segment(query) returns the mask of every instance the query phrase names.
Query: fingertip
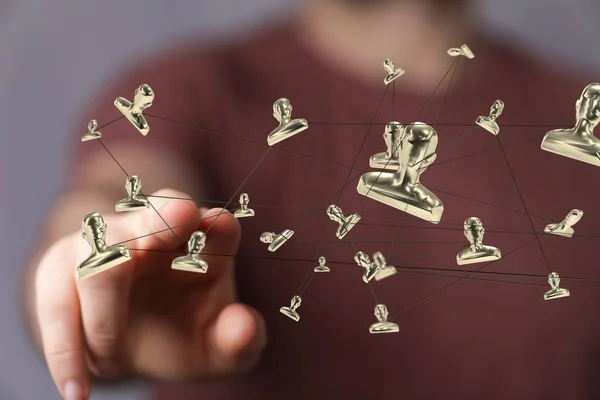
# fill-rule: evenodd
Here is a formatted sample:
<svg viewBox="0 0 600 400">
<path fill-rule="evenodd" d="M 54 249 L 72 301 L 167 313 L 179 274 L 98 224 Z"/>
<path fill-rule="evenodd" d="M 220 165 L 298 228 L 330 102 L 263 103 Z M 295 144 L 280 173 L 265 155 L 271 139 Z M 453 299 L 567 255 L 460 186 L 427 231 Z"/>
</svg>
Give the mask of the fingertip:
<svg viewBox="0 0 600 400">
<path fill-rule="evenodd" d="M 210 232 L 207 242 L 209 244 L 215 244 L 215 238 L 217 242 L 215 246 L 221 248 L 222 244 L 224 247 L 233 251 L 237 251 L 241 237 L 241 226 L 238 220 L 227 210 L 223 208 L 212 208 L 203 214 L 199 225 L 198 230 L 205 232 L 211 231 Z"/>
</svg>

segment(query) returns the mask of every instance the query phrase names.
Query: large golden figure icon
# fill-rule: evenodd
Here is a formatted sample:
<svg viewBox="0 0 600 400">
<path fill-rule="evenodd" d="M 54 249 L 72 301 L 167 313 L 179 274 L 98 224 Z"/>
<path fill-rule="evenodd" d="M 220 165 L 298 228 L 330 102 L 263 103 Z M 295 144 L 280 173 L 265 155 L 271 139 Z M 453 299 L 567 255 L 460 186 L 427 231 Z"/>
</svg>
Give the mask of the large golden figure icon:
<svg viewBox="0 0 600 400">
<path fill-rule="evenodd" d="M 277 234 L 273 232 L 266 232 L 262 233 L 260 237 L 260 241 L 264 243 L 269 244 L 268 251 L 273 252 L 277 251 L 282 245 L 294 235 L 294 230 L 285 229 L 281 234 Z"/>
<path fill-rule="evenodd" d="M 94 119 L 92 119 L 88 124 L 88 132 L 82 136 L 81 141 L 83 142 L 101 138 L 102 137 L 102 133 L 98 131 L 97 130 L 98 126 L 98 122 Z"/>
<path fill-rule="evenodd" d="M 422 219 L 434 223 L 439 223 L 443 213 L 443 204 L 437 196 L 420 183 L 420 177 L 427 167 L 433 163 L 436 157 L 436 148 L 438 140 L 437 133 L 431 126 L 420 122 L 415 122 L 405 127 L 403 136 L 400 145 L 398 160 L 399 167 L 395 173 L 387 172 L 369 172 L 362 175 L 357 186 L 358 193 Z"/>
<path fill-rule="evenodd" d="M 452 48 L 448 50 L 447 51 L 448 54 L 453 57 L 463 56 L 469 59 L 473 59 L 475 56 L 474 54 L 469 47 L 465 44 L 464 44 L 459 48 Z"/>
<path fill-rule="evenodd" d="M 342 239 L 361 219 L 360 215 L 356 214 L 356 213 L 346 217 L 343 213 L 340 207 L 336 205 L 331 205 L 326 208 L 326 213 L 331 220 L 338 223 L 339 225 L 336 231 L 336 235 L 338 239 Z"/>
<path fill-rule="evenodd" d="M 548 281 L 552 289 L 544 293 L 544 300 L 548 300 L 566 297 L 570 296 L 570 292 L 568 289 L 560 288 L 560 278 L 558 274 L 553 272 L 548 275 Z"/>
<path fill-rule="evenodd" d="M 289 307 L 285 306 L 280 308 L 280 312 L 284 315 L 297 322 L 299 321 L 300 317 L 299 312 L 298 314 L 297 310 L 300 306 L 302 301 L 301 297 L 297 295 L 295 295 L 291 300 L 290 306 Z"/>
<path fill-rule="evenodd" d="M 559 129 L 548 132 L 544 137 L 541 146 L 543 150 L 597 166 L 600 166 L 600 140 L 594 136 L 594 130 L 600 121 L 600 83 L 592 83 L 585 88 L 582 93 L 580 98 L 576 103 L 576 124 L 573 128 L 565 129 Z"/>
<path fill-rule="evenodd" d="M 146 84 L 143 84 L 135 90 L 134 98 L 132 102 L 122 97 L 115 99 L 114 105 L 138 130 L 142 135 L 146 136 L 149 132 L 150 128 L 143 114 L 143 111 L 151 106 L 154 99 L 155 95 L 150 86 Z"/>
<path fill-rule="evenodd" d="M 387 148 L 386 152 L 378 153 L 372 156 L 369 161 L 370 168 L 397 170 L 399 167 L 399 161 L 398 163 L 399 152 L 404 133 L 404 127 L 398 122 L 389 122 L 386 126 L 383 137 Z"/>
<path fill-rule="evenodd" d="M 561 236 L 569 238 L 573 236 L 574 232 L 573 226 L 578 223 L 583 216 L 583 210 L 573 209 L 569 213 L 563 221 L 559 223 L 548 224 L 543 231 L 546 233 Z"/>
<path fill-rule="evenodd" d="M 501 258 L 501 253 L 499 249 L 491 246 L 487 246 L 483 244 L 483 239 L 485 232 L 482 222 L 479 218 L 471 217 L 464 222 L 464 234 L 467 238 L 471 246 L 457 254 L 456 259 L 458 265 L 465 265 L 469 264 L 493 261 L 497 260 Z"/>
<path fill-rule="evenodd" d="M 389 314 L 386 306 L 382 304 L 377 304 L 375 307 L 375 312 L 374 312 L 378 322 L 374 323 L 369 327 L 369 331 L 371 334 L 386 333 L 395 333 L 399 332 L 399 326 L 392 322 L 387 321 L 387 319 Z"/>
<path fill-rule="evenodd" d="M 125 187 L 128 197 L 117 202 L 114 209 L 118 212 L 132 211 L 149 208 L 149 202 L 147 199 L 139 197 L 141 192 L 142 187 L 142 183 L 140 178 L 136 175 L 131 175 L 127 177 Z"/>
<path fill-rule="evenodd" d="M 401 76 L 405 73 L 405 70 L 401 68 L 395 68 L 394 64 L 392 60 L 388 58 L 383 63 L 384 70 L 389 74 L 385 77 L 384 81 L 385 85 L 388 85 Z"/>
<path fill-rule="evenodd" d="M 502 114 L 504 107 L 504 103 L 500 100 L 496 100 L 491 107 L 489 116 L 481 116 L 476 119 L 476 124 L 494 135 L 499 135 L 500 128 L 496 121 L 497 118 Z"/>
<path fill-rule="evenodd" d="M 185 256 L 179 257 L 173 260 L 171 268 L 175 270 L 200 273 L 206 273 L 209 266 L 207 262 L 199 258 L 199 255 L 205 246 L 206 242 L 206 236 L 204 232 L 196 231 L 191 236 L 188 242 L 188 254 Z"/>
<path fill-rule="evenodd" d="M 107 270 L 125 262 L 131 259 L 131 255 L 129 249 L 124 246 L 115 245 L 113 246 L 106 245 L 106 234 L 107 226 L 101 214 L 94 212 L 85 216 L 82 221 L 82 236 L 92 248 L 92 253 L 77 267 L 76 272 L 78 279 L 85 279 Z"/>
<path fill-rule="evenodd" d="M 270 147 L 301 132 L 308 129 L 308 123 L 306 119 L 296 119 L 292 120 L 291 117 L 293 108 L 290 102 L 287 98 L 280 98 L 273 104 L 273 115 L 280 125 L 268 135 L 267 142 Z"/>
</svg>

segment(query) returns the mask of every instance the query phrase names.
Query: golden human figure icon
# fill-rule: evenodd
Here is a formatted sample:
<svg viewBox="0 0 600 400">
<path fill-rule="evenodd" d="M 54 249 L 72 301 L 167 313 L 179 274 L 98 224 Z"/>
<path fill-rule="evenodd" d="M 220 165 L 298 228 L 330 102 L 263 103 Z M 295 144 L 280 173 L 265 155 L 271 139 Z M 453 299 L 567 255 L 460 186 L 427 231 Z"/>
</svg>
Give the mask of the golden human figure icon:
<svg viewBox="0 0 600 400">
<path fill-rule="evenodd" d="M 343 213 L 340 207 L 336 205 L 331 205 L 326 208 L 326 213 L 331 220 L 338 223 L 339 225 L 336 232 L 337 239 L 342 239 L 361 219 L 360 215 L 356 214 L 356 213 L 346 217 Z"/>
<path fill-rule="evenodd" d="M 468 46 L 468 45 L 464 44 L 459 48 L 452 48 L 447 51 L 448 54 L 453 57 L 463 56 L 469 59 L 473 59 L 475 56 L 474 54 Z"/>
<path fill-rule="evenodd" d="M 106 244 L 106 232 L 108 227 L 100 213 L 94 212 L 86 215 L 82 221 L 82 236 L 92 248 L 92 252 L 84 261 L 80 263 L 76 270 L 76 275 L 78 279 L 85 279 L 90 277 L 126 262 L 132 258 L 129 249 L 124 246 L 116 245 L 110 246 Z"/>
<path fill-rule="evenodd" d="M 562 222 L 558 223 L 549 224 L 545 227 L 544 232 L 550 234 L 571 238 L 573 236 L 574 232 L 573 226 L 579 222 L 583 216 L 583 210 L 573 209 L 568 213 L 566 217 Z"/>
<path fill-rule="evenodd" d="M 388 85 L 399 77 L 403 75 L 406 71 L 402 68 L 395 68 L 394 64 L 392 60 L 388 58 L 383 63 L 384 70 L 389 74 L 385 77 L 384 81 L 385 85 Z"/>
<path fill-rule="evenodd" d="M 500 100 L 496 100 L 491 107 L 489 116 L 479 116 L 476 121 L 476 124 L 492 134 L 497 136 L 499 134 L 500 128 L 496 121 L 497 118 L 502 114 L 504 107 L 504 102 Z"/>
<path fill-rule="evenodd" d="M 317 273 L 323 273 L 330 272 L 330 268 L 327 266 L 326 265 L 326 258 L 322 256 L 318 258 L 318 261 L 319 265 L 314 268 L 314 272 Z"/>
<path fill-rule="evenodd" d="M 399 332 L 399 326 L 396 324 L 387 320 L 389 314 L 386 306 L 382 304 L 376 304 L 374 314 L 376 315 L 377 322 L 369 326 L 369 331 L 371 334 L 388 333 L 395 333 Z"/>
<path fill-rule="evenodd" d="M 369 161 L 370 168 L 397 170 L 399 167 L 398 157 L 404 133 L 404 127 L 399 122 L 393 121 L 386 125 L 383 137 L 387 148 L 385 152 L 374 154 Z"/>
<path fill-rule="evenodd" d="M 88 132 L 81 137 L 81 141 L 84 142 L 96 139 L 100 139 L 102 137 L 102 133 L 98 131 L 97 132 L 98 124 L 97 120 L 93 119 L 89 121 L 88 126 Z"/>
<path fill-rule="evenodd" d="M 363 282 L 368 283 L 376 276 L 377 272 L 377 265 L 373 262 L 371 260 L 367 254 L 361 251 L 360 251 L 355 254 L 354 259 L 359 266 L 363 268 Z"/>
<path fill-rule="evenodd" d="M 280 98 L 273 104 L 273 115 L 280 125 L 268 135 L 267 140 L 268 145 L 272 146 L 301 132 L 308 129 L 308 123 L 306 119 L 296 119 L 292 120 L 291 117 L 293 108 L 290 102 L 287 98 Z"/>
<path fill-rule="evenodd" d="M 255 213 L 253 209 L 248 208 L 249 202 L 249 197 L 247 193 L 242 193 L 240 196 L 239 200 L 240 204 L 240 209 L 237 209 L 234 213 L 234 217 L 236 218 L 240 218 L 251 217 L 255 215 Z"/>
<path fill-rule="evenodd" d="M 548 279 L 551 289 L 544 294 L 544 300 L 549 300 L 566 297 L 570 297 L 570 291 L 564 288 L 560 288 L 560 278 L 558 274 L 554 272 L 549 274 Z"/>
<path fill-rule="evenodd" d="M 171 268 L 175 270 L 200 273 L 206 273 L 209 266 L 207 262 L 199 258 L 202 251 L 206 244 L 206 234 L 201 231 L 196 231 L 191 236 L 187 245 L 188 249 L 188 253 L 187 255 L 176 258 L 172 261 Z"/>
<path fill-rule="evenodd" d="M 541 144 L 541 148 L 546 151 L 600 167 L 600 141 L 594 134 L 594 130 L 600 121 L 600 83 L 592 83 L 585 88 L 576 104 L 576 124 L 573 128 L 552 130 L 545 135 Z"/>
<path fill-rule="evenodd" d="M 373 254 L 373 261 L 375 265 L 376 269 L 375 280 L 380 281 L 396 274 L 398 270 L 393 266 L 387 264 L 385 258 L 382 253 L 378 251 Z"/>
<path fill-rule="evenodd" d="M 501 253 L 499 249 L 492 246 L 483 245 L 483 239 L 485 232 L 482 221 L 476 217 L 471 217 L 464 221 L 464 233 L 471 246 L 463 250 L 456 255 L 457 265 L 464 265 L 485 262 L 494 261 L 501 258 Z"/>
<path fill-rule="evenodd" d="M 118 201 L 115 206 L 115 210 L 118 212 L 132 211 L 149 208 L 150 204 L 148 200 L 144 198 L 140 198 L 142 186 L 141 178 L 136 175 L 131 175 L 127 177 L 125 187 L 128 197 Z"/>
<path fill-rule="evenodd" d="M 301 297 L 297 295 L 295 295 L 291 300 L 290 307 L 284 306 L 280 308 L 280 312 L 284 315 L 297 322 L 299 321 L 300 317 L 299 312 L 298 314 L 297 310 L 300 306 L 302 301 Z"/>
<path fill-rule="evenodd" d="M 130 101 L 122 97 L 115 99 L 114 105 L 138 130 L 142 135 L 146 136 L 149 132 L 150 128 L 143 114 L 143 111 L 151 106 L 155 96 L 154 92 L 148 84 L 143 84 L 135 90 L 133 102 Z"/>
<path fill-rule="evenodd" d="M 264 243 L 269 244 L 268 249 L 270 252 L 274 252 L 278 250 L 282 245 L 294 235 L 294 230 L 285 229 L 282 233 L 278 234 L 271 232 L 264 232 L 260 237 L 260 241 Z"/>
<path fill-rule="evenodd" d="M 358 193 L 365 196 L 424 220 L 437 224 L 441 219 L 443 212 L 443 204 L 437 196 L 420 183 L 421 174 L 436 160 L 436 149 L 438 140 L 437 133 L 432 126 L 419 122 L 414 122 L 404 128 L 405 132 L 401 141 L 398 159 L 399 167 L 395 173 L 387 172 L 368 172 L 362 175 L 358 183 L 357 189 Z"/>
</svg>

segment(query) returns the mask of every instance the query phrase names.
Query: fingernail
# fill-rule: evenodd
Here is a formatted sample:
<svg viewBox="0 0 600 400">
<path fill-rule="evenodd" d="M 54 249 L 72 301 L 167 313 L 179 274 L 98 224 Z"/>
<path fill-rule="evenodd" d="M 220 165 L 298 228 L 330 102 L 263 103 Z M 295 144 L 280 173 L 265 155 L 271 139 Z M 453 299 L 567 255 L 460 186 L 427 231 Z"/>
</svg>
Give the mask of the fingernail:
<svg viewBox="0 0 600 400">
<path fill-rule="evenodd" d="M 84 400 L 84 394 L 83 387 L 75 380 L 68 380 L 64 386 L 64 391 L 65 400 Z"/>
<path fill-rule="evenodd" d="M 98 360 L 96 363 L 96 367 L 100 376 L 106 378 L 111 378 L 115 376 L 118 372 L 118 367 L 117 363 L 111 360 Z"/>
</svg>

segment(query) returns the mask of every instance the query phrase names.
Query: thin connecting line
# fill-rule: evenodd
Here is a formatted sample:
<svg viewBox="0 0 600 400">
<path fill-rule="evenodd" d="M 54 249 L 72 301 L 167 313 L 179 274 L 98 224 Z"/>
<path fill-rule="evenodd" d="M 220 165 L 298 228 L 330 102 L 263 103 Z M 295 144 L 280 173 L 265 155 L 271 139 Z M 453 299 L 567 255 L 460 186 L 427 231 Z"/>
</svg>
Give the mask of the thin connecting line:
<svg viewBox="0 0 600 400">
<path fill-rule="evenodd" d="M 182 241 L 175 232 L 172 228 L 151 202 L 147 202 L 150 206 L 158 216 L 171 232 L 179 243 L 183 243 Z M 102 141 L 100 138 L 98 141 L 118 166 L 124 173 L 128 177 L 129 175 L 122 165 L 118 161 L 112 153 Z M 144 193 L 140 191 L 140 194 L 145 197 Z"/>
<path fill-rule="evenodd" d="M 528 286 L 532 286 L 545 288 L 548 286 L 534 283 L 522 282 L 500 280 L 492 279 L 487 279 L 475 277 L 466 277 L 463 279 L 472 280 L 493 283 L 499 283 L 519 285 Z M 408 274 L 435 276 L 445 277 L 452 278 L 461 278 L 460 276 L 443 274 L 437 274 L 428 272 L 412 271 L 400 271 L 401 273 Z"/>
<path fill-rule="evenodd" d="M 363 148 L 368 138 L 372 126 L 369 126 L 357 153 L 343 185 L 342 186 L 343 189 L 348 183 L 353 170 L 355 165 L 359 158 Z M 382 95 L 376 110 L 372 118 L 372 121 L 375 121 L 381 107 L 386 96 L 389 86 L 386 86 L 383 95 Z M 300 293 L 305 282 L 308 276 L 311 266 L 309 265 L 297 293 Z M 330 225 L 331 221 L 330 219 L 326 222 L 326 226 L 321 235 L 320 241 L 323 241 L 325 235 Z M 344 190 L 342 189 L 336 199 L 335 204 L 337 204 Z M 320 248 L 320 245 L 318 245 L 313 256 L 313 261 L 316 256 Z"/>
<path fill-rule="evenodd" d="M 123 115 L 120 116 L 108 122 L 103 125 L 99 126 L 97 129 L 102 129 L 109 126 L 122 119 L 125 118 Z"/>
<path fill-rule="evenodd" d="M 471 133 L 476 130 L 478 126 L 475 126 L 473 127 L 450 142 L 445 146 L 445 149 L 449 148 L 449 147 L 458 142 L 466 137 Z"/>
<path fill-rule="evenodd" d="M 403 313 L 431 298 L 461 281 L 465 278 L 463 277 L 454 281 L 426 296 L 406 307 L 398 312 L 393 314 L 388 318 L 390 319 Z M 537 240 L 537 236 L 536 239 L 531 240 L 504 255 L 503 258 L 505 258 L 511 254 L 513 254 L 518 251 Z M 468 277 L 475 273 L 477 273 L 498 260 L 496 260 L 485 264 L 481 267 L 474 271 L 469 273 L 466 277 Z"/>
<path fill-rule="evenodd" d="M 538 124 L 502 124 L 502 127 L 529 128 L 559 129 L 564 128 L 572 128 L 572 126 L 559 124 L 546 125 Z M 366 122 L 314 122 L 310 121 L 311 125 L 387 125 L 387 123 L 379 122 L 374 122 L 373 124 Z M 451 127 L 469 127 L 473 125 L 472 123 L 439 123 L 438 126 Z"/>
<path fill-rule="evenodd" d="M 239 192 L 246 183 L 257 169 L 258 167 L 263 161 L 269 153 L 272 147 L 269 147 L 264 153 L 263 155 L 255 165 L 247 176 L 239 186 L 223 208 L 223 210 L 218 213 L 214 219 L 209 225 L 204 233 L 207 234 L 211 228 L 220 216 L 227 212 L 227 208 L 229 205 L 238 194 Z"/>
<path fill-rule="evenodd" d="M 531 226 L 532 231 L 535 233 L 535 227 L 532 219 L 530 215 L 527 207 L 513 171 L 508 160 L 505 150 L 500 146 L 501 151 L 506 164 L 509 171 L 518 194 Z M 547 268 L 550 273 L 552 272 L 549 262 L 539 237 L 535 235 L 539 248 L 542 254 Z M 496 136 L 499 146 L 500 144 L 500 140 L 498 136 Z"/>
</svg>

